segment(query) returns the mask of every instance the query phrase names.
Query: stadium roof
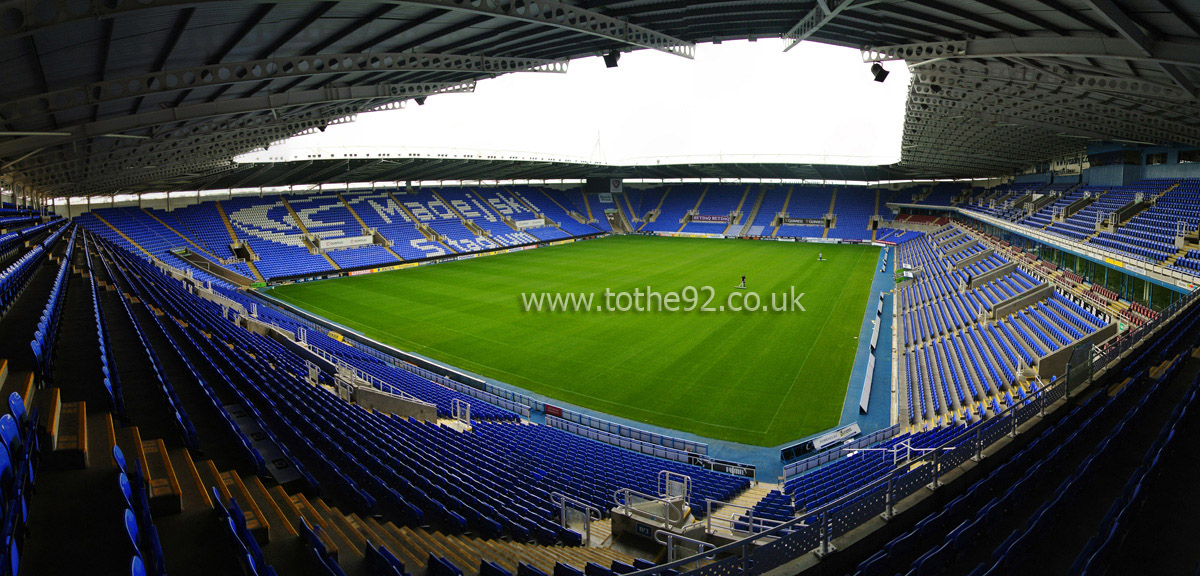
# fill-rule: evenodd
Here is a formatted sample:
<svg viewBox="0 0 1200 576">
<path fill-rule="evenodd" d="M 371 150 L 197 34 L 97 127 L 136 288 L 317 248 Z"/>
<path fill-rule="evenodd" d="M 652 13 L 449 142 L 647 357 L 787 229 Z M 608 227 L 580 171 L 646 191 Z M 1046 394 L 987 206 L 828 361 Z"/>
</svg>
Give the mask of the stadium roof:
<svg viewBox="0 0 1200 576">
<path fill-rule="evenodd" d="M 10 185 L 51 197 L 188 188 L 195 182 L 235 182 L 278 170 L 277 184 L 313 183 L 308 178 L 340 178 L 333 170 L 232 164 L 232 156 L 377 109 L 395 107 L 434 93 L 473 90 L 474 81 L 509 72 L 562 73 L 567 59 L 620 50 L 650 48 L 690 57 L 694 43 L 720 39 L 780 37 L 864 48 L 864 63 L 902 59 L 913 68 L 901 163 L 874 170 L 890 178 L 1002 176 L 1024 166 L 1078 150 L 1090 139 L 1176 145 L 1200 145 L 1200 4 L 1192 0 L 962 0 L 670 1 L 583 2 L 470 0 L 278 2 L 170 0 L 12 0 L 0 3 L 0 122 L 0 168 Z M 469 179 L 481 174 L 552 172 L 560 167 L 529 165 L 518 168 L 481 160 L 430 161 L 390 165 L 390 180 L 423 179 L 425 173 L 444 172 L 446 178 Z M 838 168 L 759 165 L 715 168 L 697 176 L 747 172 L 763 178 Z M 377 158 L 352 179 L 386 167 Z M 650 172 L 686 170 L 657 166 L 636 169 Z M 571 178 L 583 168 L 577 166 L 553 177 Z"/>
</svg>

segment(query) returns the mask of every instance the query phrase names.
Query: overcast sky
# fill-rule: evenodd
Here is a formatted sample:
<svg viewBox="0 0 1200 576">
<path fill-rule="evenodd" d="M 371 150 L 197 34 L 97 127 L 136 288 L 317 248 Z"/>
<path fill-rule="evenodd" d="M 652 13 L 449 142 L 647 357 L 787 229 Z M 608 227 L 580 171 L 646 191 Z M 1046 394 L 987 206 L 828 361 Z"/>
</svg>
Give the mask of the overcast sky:
<svg viewBox="0 0 1200 576">
<path fill-rule="evenodd" d="M 541 155 L 611 164 L 679 163 L 686 161 L 746 162 L 761 161 L 848 164 L 891 164 L 899 160 L 909 73 L 900 62 L 886 65 L 891 73 L 885 83 L 875 83 L 858 50 L 806 42 L 784 54 L 781 39 L 699 44 L 694 61 L 648 49 L 622 54 L 618 68 L 608 70 L 599 56 L 571 61 L 568 74 L 517 73 L 479 82 L 475 93 L 431 96 L 423 107 L 409 101 L 407 109 L 363 114 L 353 123 L 329 127 L 325 132 L 296 138 L 251 157 L 266 159 L 293 157 L 319 150 L 329 153 L 386 149 L 399 151 L 489 151 L 527 155 Z"/>
</svg>

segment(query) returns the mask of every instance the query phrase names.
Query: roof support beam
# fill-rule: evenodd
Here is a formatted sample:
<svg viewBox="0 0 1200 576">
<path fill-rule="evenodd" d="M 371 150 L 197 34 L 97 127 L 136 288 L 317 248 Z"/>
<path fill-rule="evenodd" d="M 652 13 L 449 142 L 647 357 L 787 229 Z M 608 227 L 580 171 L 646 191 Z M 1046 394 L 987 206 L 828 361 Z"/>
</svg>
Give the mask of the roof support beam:
<svg viewBox="0 0 1200 576">
<path fill-rule="evenodd" d="M 1119 6 L 1112 0 L 1084 0 L 1087 5 L 1100 14 L 1107 23 L 1111 26 L 1123 37 L 1141 51 L 1144 56 L 1152 57 L 1156 41 L 1149 35 Z M 1170 63 L 1157 62 L 1158 66 L 1168 75 L 1177 86 L 1194 98 L 1197 97 L 1197 89 L 1177 65 Z"/>
<path fill-rule="evenodd" d="M 267 95 L 208 103 L 193 104 L 102 120 L 72 127 L 68 136 L 45 136 L 23 137 L 0 144 L 0 157 L 21 153 L 31 149 L 66 143 L 78 140 L 151 128 L 161 125 L 213 117 L 281 109 L 314 104 L 360 101 L 364 107 L 376 100 L 395 101 L 439 93 L 474 92 L 475 82 L 456 84 L 386 84 L 333 88 Z"/>
<path fill-rule="evenodd" d="M 784 52 L 788 51 L 801 42 L 807 39 L 835 18 L 840 13 L 852 7 L 863 7 L 878 3 L 883 0 L 818 0 L 817 5 L 805 15 L 782 36 L 785 42 Z"/>
<path fill-rule="evenodd" d="M 658 50 L 688 58 L 694 58 L 694 43 L 683 40 L 586 9 L 554 0 L 514 0 L 510 2 L 464 2 L 460 0 L 391 0 L 369 4 L 397 4 L 420 5 L 447 10 L 530 22 L 565 29 L 630 45 Z M 44 29 L 79 20 L 103 19 L 126 13 L 165 7 L 181 7 L 223 3 L 224 0 L 149 0 L 122 2 L 87 2 L 81 11 L 71 3 L 53 2 L 45 5 L 47 12 L 42 13 L 43 3 L 37 3 L 37 11 L 35 15 L 34 3 L 25 0 L 8 0 L 0 4 L 0 13 L 5 14 L 6 27 L 0 27 L 0 38 L 25 35 Z M 274 0 L 271 4 L 285 3 L 282 0 Z M 366 2 L 362 0 L 343 0 L 347 2 Z"/>
<path fill-rule="evenodd" d="M 1125 39 L 1132 43 L 1146 56 L 1150 56 L 1154 41 L 1112 0 L 1083 0 L 1086 4 L 1096 12 Z"/>
<path fill-rule="evenodd" d="M 164 69 L 169 58 L 182 36 L 195 12 L 195 7 L 183 9 L 173 25 L 170 35 L 157 56 L 152 70 L 157 71 Z M 143 97 L 138 97 L 127 113 L 136 113 L 141 107 Z"/>
<path fill-rule="evenodd" d="M 107 80 L 49 92 L 0 104 L 0 120 L 11 121 L 77 107 L 130 98 L 140 98 L 153 94 L 295 77 L 305 78 L 333 74 L 362 72 L 441 71 L 498 74 L 516 71 L 562 73 L 567 72 L 568 62 L 563 60 L 402 52 L 371 54 L 337 54 L 272 58 L 177 69 Z"/>
<path fill-rule="evenodd" d="M 1156 42 L 1148 54 L 1125 39 L 1094 37 L 1020 37 L 937 42 L 862 48 L 863 62 L 878 62 L 896 60 L 904 60 L 911 66 L 958 58 L 1023 58 L 1027 57 L 1116 59 L 1173 64 L 1189 67 L 1200 67 L 1200 52 L 1195 46 L 1172 42 Z"/>
</svg>

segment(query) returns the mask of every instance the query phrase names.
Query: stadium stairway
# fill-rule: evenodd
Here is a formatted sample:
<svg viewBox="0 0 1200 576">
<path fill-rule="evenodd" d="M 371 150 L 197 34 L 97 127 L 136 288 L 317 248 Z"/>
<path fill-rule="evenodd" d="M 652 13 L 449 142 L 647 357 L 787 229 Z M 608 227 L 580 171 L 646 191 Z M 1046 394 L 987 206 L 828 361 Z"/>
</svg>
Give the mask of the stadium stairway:
<svg viewBox="0 0 1200 576">
<path fill-rule="evenodd" d="M 754 222 L 761 207 L 764 198 L 766 194 L 766 190 L 760 187 L 753 206 L 749 215 L 745 218 L 744 223 L 739 234 L 741 236 L 747 235 L 752 227 Z"/>
<path fill-rule="evenodd" d="M 91 291 L 83 288 L 86 275 L 74 273 L 67 275 L 58 345 L 59 358 L 49 376 L 55 384 L 34 390 L 32 374 L 24 371 L 33 360 L 20 353 L 0 363 L 0 392 L 7 394 L 16 389 L 26 399 L 26 407 L 37 407 L 42 450 L 37 473 L 36 496 L 32 501 L 27 522 L 28 532 L 22 551 L 21 574 L 102 573 L 127 573 L 131 554 L 129 538 L 122 529 L 121 512 L 127 505 L 118 490 L 116 468 L 108 455 L 111 442 L 120 437 L 134 455 L 140 445 L 137 429 L 129 428 L 117 433 L 103 393 L 91 302 Z M 0 344 L 7 350 L 21 350 L 9 346 L 9 338 L 27 339 L 45 300 L 57 264 L 52 260 L 40 266 L 14 310 L 0 322 Z M 170 462 L 162 458 L 162 441 L 153 441 L 141 462 L 144 469 L 153 469 L 165 479 Z M 209 533 L 211 523 L 190 523 L 188 539 L 218 537 L 220 533 Z M 231 567 L 200 557 L 194 565 L 199 569 L 225 573 Z M 61 242 L 51 252 L 61 257 L 67 242 Z M 82 250 L 76 250 L 75 269 L 81 270 Z"/>
<path fill-rule="evenodd" d="M 784 203 L 779 212 L 779 213 L 787 214 L 787 208 L 790 202 L 790 200 L 794 191 L 794 186 L 789 186 L 787 194 L 785 198 Z M 780 226 L 775 226 L 772 231 L 771 237 L 776 237 Z"/>
<path fill-rule="evenodd" d="M 747 185 L 736 208 L 735 208 L 734 213 L 738 215 L 742 215 L 742 209 L 751 190 L 751 186 Z M 741 222 L 736 219 L 732 219 L 723 231 L 722 234 L 728 234 L 730 230 L 736 227 L 738 230 L 742 230 Z"/>
<path fill-rule="evenodd" d="M 748 509 L 752 509 L 769 494 L 773 491 L 783 490 L 780 484 L 757 483 L 741 493 L 726 505 L 718 506 L 712 509 L 712 518 L 730 518 L 736 515 L 744 515 Z M 712 528 L 715 533 L 733 537 L 733 533 L 715 521 Z"/>
<path fill-rule="evenodd" d="M 690 211 L 690 213 L 696 213 L 703 201 L 710 187 L 709 185 L 706 185 L 702 191 L 696 203 Z M 688 224 L 684 221 L 676 232 L 682 232 L 685 227 Z"/>
<path fill-rule="evenodd" d="M 281 195 L 279 197 L 281 204 L 285 207 L 292 218 L 295 224 L 305 236 L 309 235 L 307 228 L 299 216 L 292 207 L 290 203 L 285 196 Z M 321 254 L 334 270 L 339 270 L 342 268 L 327 254 L 323 252 Z"/>
<path fill-rule="evenodd" d="M 131 245 L 136 247 L 144 254 L 148 257 L 152 257 L 151 253 L 141 246 L 119 229 L 106 220 L 97 212 L 92 212 L 96 219 L 113 230 Z"/>
<path fill-rule="evenodd" d="M 339 200 L 356 220 L 360 226 L 364 234 L 369 230 L 369 228 L 359 215 L 340 193 L 336 195 Z M 403 261 L 404 259 L 389 246 L 384 245 L 383 248 L 393 257 L 398 261 Z"/>
<path fill-rule="evenodd" d="M 213 202 L 230 237 L 231 243 L 236 243 L 238 239 L 236 232 L 225 210 L 218 200 Z M 245 262 L 247 266 L 251 271 L 254 277 L 257 282 L 265 282 L 264 278 L 259 271 L 257 267 L 251 260 L 247 259 Z"/>
<path fill-rule="evenodd" d="M 1164 260 L 1159 265 L 1164 267 L 1168 267 L 1174 264 L 1180 258 L 1185 256 L 1189 252 L 1189 248 L 1181 248 Z"/>
<path fill-rule="evenodd" d="M 586 196 L 584 199 L 584 205 L 586 212 L 587 223 L 591 224 L 592 223 L 597 222 L 593 214 L 590 202 L 587 201 Z"/>
<path fill-rule="evenodd" d="M 621 194 L 622 197 L 625 201 L 625 207 L 628 211 L 629 218 L 629 222 L 631 226 L 636 223 L 640 223 L 640 218 L 634 209 L 630 200 L 628 194 Z"/>
<path fill-rule="evenodd" d="M 203 247 L 194 242 L 191 238 L 181 233 L 148 209 L 143 208 L 143 212 L 161 224 L 165 228 L 178 236 L 190 245 L 197 251 L 205 255 L 214 262 L 220 263 L 221 259 Z"/>
<path fill-rule="evenodd" d="M 875 193 L 873 218 L 877 218 L 879 215 L 879 203 L 880 199 L 881 191 L 880 189 L 876 189 Z M 871 240 L 872 242 L 876 241 L 877 233 L 877 229 L 873 229 L 871 233 Z"/>
<path fill-rule="evenodd" d="M 649 223 L 654 222 L 661 213 L 661 208 L 671 190 L 669 186 L 663 193 L 658 203 L 652 211 L 648 212 L 645 220 L 639 230 L 645 227 Z"/>
<path fill-rule="evenodd" d="M 833 191 L 831 197 L 830 204 L 828 212 L 830 214 L 835 214 L 834 209 L 836 201 L 838 191 L 838 187 L 833 187 Z M 822 233 L 822 238 L 827 238 L 830 227 L 829 229 L 828 225 Z M 836 218 L 836 215 L 833 217 Z"/>
</svg>

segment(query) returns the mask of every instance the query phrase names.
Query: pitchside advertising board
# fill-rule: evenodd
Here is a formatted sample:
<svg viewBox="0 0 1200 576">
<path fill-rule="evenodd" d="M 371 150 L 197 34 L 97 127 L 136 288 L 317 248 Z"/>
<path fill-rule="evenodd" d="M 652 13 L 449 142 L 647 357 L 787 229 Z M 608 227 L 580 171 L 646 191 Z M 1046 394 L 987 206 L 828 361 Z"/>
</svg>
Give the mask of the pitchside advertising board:
<svg viewBox="0 0 1200 576">
<path fill-rule="evenodd" d="M 368 245 L 373 243 L 373 236 L 369 235 L 362 236 L 327 238 L 318 238 L 317 242 L 320 247 L 327 250 L 332 249 L 338 249 Z"/>
<path fill-rule="evenodd" d="M 737 476 L 745 477 L 754 479 L 756 470 L 755 466 L 727 461 L 713 459 L 692 453 L 689 453 L 689 464 Z"/>
<path fill-rule="evenodd" d="M 781 224 L 788 225 L 815 226 L 824 226 L 826 221 L 822 218 L 784 218 Z"/>
</svg>

